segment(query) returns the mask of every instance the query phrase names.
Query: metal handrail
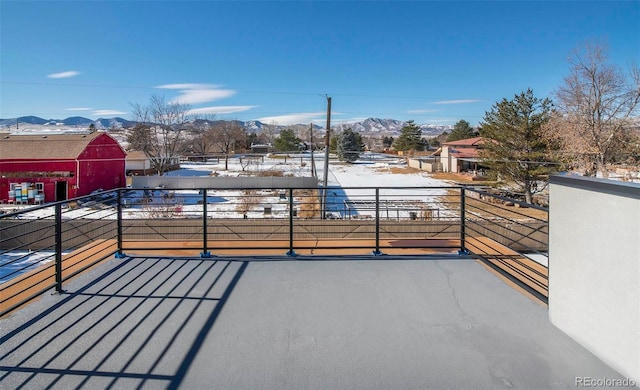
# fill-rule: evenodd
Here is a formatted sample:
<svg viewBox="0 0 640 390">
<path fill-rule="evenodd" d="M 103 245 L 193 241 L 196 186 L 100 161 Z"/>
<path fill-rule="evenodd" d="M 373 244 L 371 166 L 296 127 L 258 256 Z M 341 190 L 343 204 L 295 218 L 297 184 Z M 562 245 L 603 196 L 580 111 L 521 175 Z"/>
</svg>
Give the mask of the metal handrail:
<svg viewBox="0 0 640 390">
<path fill-rule="evenodd" d="M 532 223 L 517 221 L 509 216 L 528 217 L 523 210 L 492 210 L 487 201 L 470 197 L 473 193 L 501 201 L 510 201 L 544 213 L 545 209 L 463 186 L 419 187 L 387 187 L 329 187 L 328 215 L 321 215 L 318 202 L 322 197 L 322 189 L 315 187 L 272 189 L 219 190 L 184 188 L 123 188 L 33 207 L 0 215 L 0 255 L 23 253 L 0 264 L 0 276 L 22 277 L 27 284 L 23 298 L 10 304 L 3 298 L 0 315 L 4 315 L 51 288 L 62 294 L 64 282 L 98 262 L 113 255 L 118 258 L 127 258 L 127 251 L 183 249 L 185 241 L 193 244 L 189 248 L 200 251 L 200 257 L 211 257 L 213 252 L 225 254 L 222 243 L 240 239 L 244 249 L 258 252 L 268 249 L 282 250 L 283 255 L 296 256 L 298 252 L 318 250 L 318 242 L 323 242 L 323 250 L 340 249 L 369 250 L 372 255 L 378 256 L 397 249 L 444 249 L 463 254 L 468 253 L 466 241 L 469 237 L 487 233 L 498 241 L 509 241 L 499 230 L 509 220 L 520 230 L 511 240 L 531 251 L 543 249 L 547 241 L 536 236 L 545 234 L 547 219 L 530 216 Z M 20 265 L 34 255 L 55 259 L 54 264 L 38 267 Z M 13 283 L 13 279 L 3 282 L 0 278 L 0 291 Z M 151 241 L 158 243 L 157 248 L 138 244 Z M 526 248 L 526 242 L 533 242 L 539 248 Z M 487 204 L 482 216 L 475 211 Z M 80 260 L 90 255 L 90 261 L 83 264 Z"/>
</svg>

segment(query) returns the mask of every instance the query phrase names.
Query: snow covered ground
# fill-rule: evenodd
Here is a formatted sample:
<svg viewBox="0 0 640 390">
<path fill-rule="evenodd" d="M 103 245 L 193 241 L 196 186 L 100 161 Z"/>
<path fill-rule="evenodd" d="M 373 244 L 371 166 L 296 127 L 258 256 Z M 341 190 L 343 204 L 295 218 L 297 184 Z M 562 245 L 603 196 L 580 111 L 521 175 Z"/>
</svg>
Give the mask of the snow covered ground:
<svg viewBox="0 0 640 390">
<path fill-rule="evenodd" d="M 426 173 L 409 170 L 404 173 L 397 173 L 405 167 L 402 160 L 387 155 L 366 153 L 354 164 L 345 164 L 331 160 L 328 177 L 327 210 L 340 219 L 345 217 L 345 200 L 360 201 L 376 199 L 373 187 L 445 187 L 453 185 L 445 181 L 430 178 Z M 296 155 L 289 155 L 286 160 L 281 156 L 262 159 L 247 164 L 246 160 L 241 163 L 239 156 L 230 159 L 226 171 L 224 160 L 181 164 L 181 169 L 168 173 L 169 176 L 241 176 L 263 171 L 282 171 L 283 175 L 311 176 L 310 153 Z M 438 208 L 438 198 L 446 190 L 414 189 L 380 189 L 380 198 L 390 202 L 392 208 L 394 202 L 405 202 L 390 213 L 388 205 L 386 216 L 407 218 L 410 211 L 405 203 L 425 204 L 432 209 Z M 208 211 L 219 217 L 239 218 L 238 208 L 246 194 L 241 191 L 210 191 L 207 195 Z M 28 269 L 53 261 L 53 253 L 12 252 L 0 255 L 0 283 L 3 276 L 32 263 Z M 202 215 L 201 194 L 194 191 L 176 191 L 171 194 L 171 212 L 182 217 L 197 217 Z M 272 191 L 260 191 L 260 203 L 246 213 L 248 218 L 265 218 L 263 205 L 271 205 L 271 218 L 288 218 L 288 202 Z M 85 207 L 64 210 L 64 219 L 82 218 L 117 219 L 115 207 L 105 207 L 101 203 L 99 207 Z M 130 204 L 123 210 L 123 218 L 149 218 L 155 212 L 134 201 L 143 197 L 140 191 L 132 191 Z M 49 218 L 53 215 L 51 207 L 28 213 L 28 218 Z M 349 212 L 349 217 L 371 217 L 374 211 L 366 207 Z M 322 181 L 323 175 L 324 155 L 314 154 L 317 175 Z M 150 190 L 154 198 L 166 197 L 167 190 Z M 437 210 L 440 217 L 446 216 L 446 210 Z"/>
</svg>

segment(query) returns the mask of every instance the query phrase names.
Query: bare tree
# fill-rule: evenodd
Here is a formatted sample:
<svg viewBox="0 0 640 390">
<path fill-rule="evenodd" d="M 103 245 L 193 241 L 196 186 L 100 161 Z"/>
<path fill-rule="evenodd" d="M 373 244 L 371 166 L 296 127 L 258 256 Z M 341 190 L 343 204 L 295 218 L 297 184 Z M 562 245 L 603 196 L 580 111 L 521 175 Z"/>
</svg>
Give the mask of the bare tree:
<svg viewBox="0 0 640 390">
<path fill-rule="evenodd" d="M 181 137 L 188 121 L 189 105 L 165 101 L 164 97 L 153 95 L 146 107 L 137 103 L 131 104 L 133 116 L 138 123 L 131 132 L 128 138 L 131 149 L 142 150 L 150 161 L 152 167 L 160 175 L 169 170 L 173 162 L 179 155 L 183 142 Z"/>
<path fill-rule="evenodd" d="M 268 125 L 264 124 L 261 135 L 266 139 L 267 143 L 272 144 L 274 143 L 275 139 L 277 136 L 277 127 L 275 123 L 272 123 Z"/>
<path fill-rule="evenodd" d="M 309 127 L 305 126 L 301 127 L 296 128 L 295 132 L 297 137 L 302 141 L 300 142 L 306 143 L 311 141 L 311 131 Z"/>
<path fill-rule="evenodd" d="M 225 155 L 225 170 L 228 170 L 228 164 L 229 154 L 235 150 L 236 144 L 243 143 L 247 136 L 246 131 L 237 121 L 221 121 L 214 126 L 213 130 L 213 134 L 215 141 L 215 148 L 221 153 Z"/>
<path fill-rule="evenodd" d="M 187 143 L 186 147 L 191 154 L 200 157 L 204 162 L 208 155 L 214 152 L 216 145 L 216 132 L 215 132 L 213 123 L 215 116 L 208 118 L 198 118 L 191 123 L 188 129 L 191 134 L 189 141 Z"/>
<path fill-rule="evenodd" d="M 613 161 L 627 142 L 632 124 L 633 115 L 637 115 L 640 98 L 640 73 L 637 67 L 632 67 L 628 75 L 617 66 L 607 63 L 607 49 L 605 45 L 589 41 L 583 48 L 574 51 L 570 59 L 571 69 L 569 75 L 564 78 L 564 84 L 555 91 L 557 108 L 559 114 L 552 122 L 551 129 L 563 146 L 563 150 L 568 151 L 575 155 L 574 162 L 584 166 L 586 175 L 594 175 L 599 171 L 607 178 L 607 165 Z"/>
</svg>

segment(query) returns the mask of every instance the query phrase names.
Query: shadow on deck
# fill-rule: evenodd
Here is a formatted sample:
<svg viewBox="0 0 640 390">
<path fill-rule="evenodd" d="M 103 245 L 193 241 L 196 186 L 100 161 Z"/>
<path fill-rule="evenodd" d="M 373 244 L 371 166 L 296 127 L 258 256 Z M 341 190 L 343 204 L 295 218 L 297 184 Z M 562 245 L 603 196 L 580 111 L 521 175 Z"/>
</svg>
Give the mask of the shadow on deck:
<svg viewBox="0 0 640 390">
<path fill-rule="evenodd" d="M 110 260 L 68 282 L 64 294 L 49 295 L 1 320 L 0 388 L 199 388 L 489 388 L 573 388 L 577 377 L 621 378 L 618 374 L 549 323 L 546 307 L 512 290 L 472 258 L 443 254 L 428 256 L 372 256 L 256 257 L 182 258 L 154 256 Z"/>
</svg>

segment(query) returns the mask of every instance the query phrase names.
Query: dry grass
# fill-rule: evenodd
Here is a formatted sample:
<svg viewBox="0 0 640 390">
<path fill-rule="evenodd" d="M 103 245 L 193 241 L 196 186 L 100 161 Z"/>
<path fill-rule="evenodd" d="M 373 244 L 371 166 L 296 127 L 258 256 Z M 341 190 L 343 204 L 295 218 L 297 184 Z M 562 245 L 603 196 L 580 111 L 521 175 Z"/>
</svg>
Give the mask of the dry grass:
<svg viewBox="0 0 640 390">
<path fill-rule="evenodd" d="M 320 195 L 319 190 L 310 190 L 297 190 L 295 198 L 299 205 L 298 214 L 299 218 L 312 218 L 319 217 L 321 212 L 321 208 L 319 198 Z"/>
<path fill-rule="evenodd" d="M 267 170 L 255 172 L 255 176 L 262 177 L 284 177 L 284 172 L 280 170 L 270 169 L 271 170 Z"/>
<path fill-rule="evenodd" d="M 422 173 L 427 175 L 432 178 L 440 180 L 468 184 L 472 183 L 477 184 L 485 182 L 474 180 L 473 181 L 471 176 L 462 174 L 439 172 L 431 173 L 407 166 L 393 166 L 389 167 L 380 167 L 375 169 L 380 172 L 399 174 L 409 174 Z"/>
<path fill-rule="evenodd" d="M 547 220 L 548 216 L 547 211 L 530 208 L 520 207 L 516 203 L 512 206 L 506 206 L 501 200 L 491 197 L 484 200 L 478 200 L 467 196 L 466 200 L 467 210 L 475 213 L 484 218 L 491 218 L 500 217 L 512 219 L 524 219 L 529 218 Z M 378 170 L 395 174 L 407 174 L 424 173 L 435 179 L 446 181 L 459 184 L 490 184 L 493 182 L 485 182 L 476 180 L 472 180 L 472 176 L 463 174 L 439 172 L 435 173 L 430 173 L 414 168 L 407 166 L 400 167 L 378 168 Z M 460 206 L 460 193 L 458 189 L 447 190 L 447 194 L 439 197 L 440 202 L 446 205 L 451 210 L 459 210 Z"/>
<path fill-rule="evenodd" d="M 249 211 L 257 205 L 261 203 L 264 197 L 256 190 L 244 190 L 243 195 L 240 199 L 240 203 L 237 205 L 236 210 L 240 213 L 245 213 Z"/>
<path fill-rule="evenodd" d="M 529 218 L 548 221 L 548 212 L 544 210 L 541 210 L 528 207 L 520 207 L 516 204 L 509 206 L 501 202 L 497 203 L 491 203 L 485 200 L 481 201 L 467 197 L 466 202 L 466 210 L 487 218 L 500 217 L 517 220 L 521 220 Z"/>
<path fill-rule="evenodd" d="M 532 219 L 548 221 L 548 211 L 525 207 L 520 207 L 516 204 L 509 206 L 506 205 L 499 199 L 491 197 L 481 200 L 467 196 L 465 200 L 465 204 L 467 212 L 476 214 L 480 217 L 490 219 L 498 217 L 516 220 Z M 456 211 L 460 209 L 460 194 L 459 190 L 447 190 L 447 194 L 439 197 L 440 202 L 447 204 L 447 207 Z"/>
<path fill-rule="evenodd" d="M 412 174 L 420 171 L 417 170 L 409 167 L 403 167 L 391 166 L 393 167 L 385 168 L 381 168 L 377 169 L 380 171 L 389 172 L 395 174 Z"/>
<path fill-rule="evenodd" d="M 478 181 L 473 181 L 471 177 L 472 176 L 458 174 L 454 173 L 437 172 L 435 173 L 430 173 L 429 176 L 435 179 L 442 180 L 452 181 L 462 183 L 478 183 Z"/>
</svg>

